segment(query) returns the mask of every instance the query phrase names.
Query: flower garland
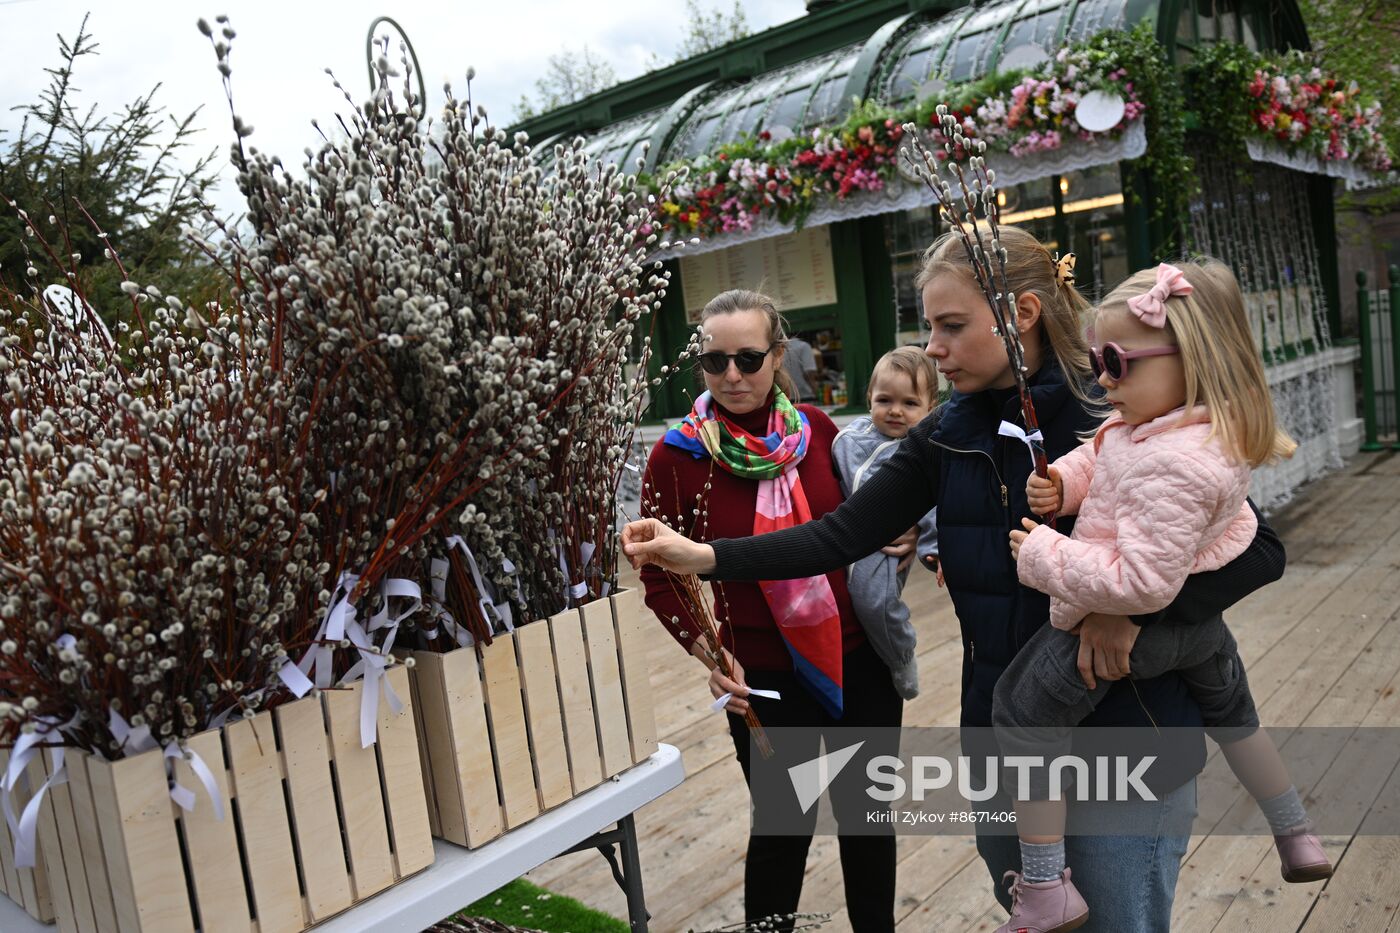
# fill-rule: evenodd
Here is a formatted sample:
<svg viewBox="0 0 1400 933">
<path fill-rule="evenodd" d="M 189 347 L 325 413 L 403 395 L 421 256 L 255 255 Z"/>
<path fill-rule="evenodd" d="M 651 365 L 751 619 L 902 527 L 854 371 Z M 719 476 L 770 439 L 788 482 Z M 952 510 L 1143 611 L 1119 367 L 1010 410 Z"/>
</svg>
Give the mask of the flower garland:
<svg viewBox="0 0 1400 933">
<path fill-rule="evenodd" d="M 1201 104 L 1203 127 L 1209 131 L 1242 140 L 1251 137 L 1269 139 L 1288 148 L 1304 150 L 1324 162 L 1349 162 L 1374 172 L 1387 172 L 1395 162 L 1383 135 L 1384 116 L 1380 102 L 1364 94 L 1356 82 L 1323 72 L 1311 55 L 1296 51 L 1280 54 L 1259 54 L 1237 45 L 1222 45 L 1203 51 L 1187 72 Z"/>
<path fill-rule="evenodd" d="M 1116 57 L 1106 59 L 1094 55 L 1094 48 L 1088 43 L 1059 50 L 1048 72 L 1038 75 L 1018 71 L 996 76 L 955 89 L 948 110 L 958 119 L 964 136 L 986 140 L 989 150 L 1006 152 L 1017 158 L 1060 148 L 1068 139 L 1116 138 L 1147 109 L 1128 70 Z M 1123 117 L 1115 127 L 1098 133 L 1084 129 L 1075 118 L 1076 109 L 1086 95 L 1101 90 L 1118 94 L 1126 102 Z M 937 117 L 928 101 L 920 109 L 921 122 L 936 124 Z M 934 155 L 941 160 L 948 158 L 946 150 L 938 149 Z M 934 130 L 935 141 L 942 142 L 942 134 Z"/>
<path fill-rule="evenodd" d="M 879 191 L 896 180 L 896 156 L 909 121 L 924 129 L 930 150 L 945 155 L 935 107 L 942 102 L 959 121 L 964 136 L 986 142 L 988 151 L 1024 159 L 1076 142 L 1116 138 L 1137 121 L 1145 121 L 1149 149 L 1134 164 L 1154 179 L 1154 219 L 1170 221 L 1183 216 L 1196 185 L 1194 165 L 1185 150 L 1186 99 L 1202 125 L 1233 139 L 1260 133 L 1286 146 L 1305 148 L 1325 160 L 1349 160 L 1371 171 L 1388 171 L 1393 161 L 1380 132 L 1383 116 L 1379 104 L 1364 96 L 1355 85 L 1327 75 L 1298 53 L 1270 58 L 1226 42 L 1201 51 L 1185 73 L 1186 93 L 1165 51 L 1146 25 L 1127 31 L 1109 30 L 1062 49 L 1036 71 L 1009 71 L 952 87 L 943 93 L 897 109 L 871 101 L 860 103 L 839 127 L 817 127 L 809 135 L 776 140 L 768 132 L 722 145 L 712 152 L 661 167 L 658 178 L 673 170 L 685 175 L 660 204 L 659 219 L 671 236 L 709 236 L 749 230 L 762 218 L 800 227 L 821 200 Z M 1075 117 L 1080 102 L 1093 91 L 1113 92 L 1125 102 L 1119 124 L 1101 133 L 1086 130 Z M 659 194 L 659 181 L 640 179 Z"/>
<path fill-rule="evenodd" d="M 675 186 L 672 199 L 662 202 L 662 220 L 676 235 L 710 235 L 749 230 L 760 216 L 800 226 L 821 197 L 846 198 L 854 193 L 880 191 L 895 178 L 897 153 L 909 121 L 925 128 L 930 149 L 944 156 L 944 141 L 935 109 L 942 99 L 927 98 L 897 110 L 872 101 L 860 102 L 839 128 L 818 127 L 807 136 L 775 141 L 769 132 L 723 145 L 711 153 L 669 164 L 661 171 L 687 169 L 687 178 Z M 965 136 L 985 139 L 989 150 L 1021 157 L 1057 149 L 1071 140 L 1116 139 L 1150 107 L 1135 79 L 1135 68 L 1120 32 L 1062 49 L 1040 72 L 1010 71 L 954 87 L 946 97 L 950 112 L 959 118 Z M 1097 90 L 1112 90 L 1124 99 L 1125 111 L 1118 125 L 1097 134 L 1084 129 L 1075 118 L 1076 107 L 1087 94 Z"/>
<path fill-rule="evenodd" d="M 800 226 L 821 196 L 844 198 L 856 191 L 880 191 L 895 173 L 895 156 L 903 131 L 892 111 L 863 103 L 842 128 L 815 130 L 810 137 L 773 142 L 770 133 L 725 145 L 712 154 L 666 167 L 673 170 L 686 167 L 686 177 L 674 187 L 672 198 L 661 202 L 661 218 L 677 233 L 687 235 L 697 233 L 712 234 L 751 229 L 753 222 L 762 215 Z"/>
</svg>

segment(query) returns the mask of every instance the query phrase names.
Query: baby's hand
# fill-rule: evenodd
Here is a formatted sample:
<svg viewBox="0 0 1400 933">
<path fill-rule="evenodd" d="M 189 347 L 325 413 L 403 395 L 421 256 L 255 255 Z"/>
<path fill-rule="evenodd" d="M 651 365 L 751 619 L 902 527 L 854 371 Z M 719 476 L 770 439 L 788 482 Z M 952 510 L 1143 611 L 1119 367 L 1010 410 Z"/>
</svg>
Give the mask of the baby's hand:
<svg viewBox="0 0 1400 933">
<path fill-rule="evenodd" d="M 1024 518 L 1023 523 L 1024 531 L 1010 531 L 1010 543 L 1013 559 L 1019 559 L 1019 552 L 1022 544 L 1028 536 L 1038 525 L 1032 519 Z"/>
<path fill-rule="evenodd" d="M 1063 484 L 1059 471 L 1052 466 L 1048 470 L 1048 478 L 1043 478 L 1032 472 L 1027 482 L 1026 492 L 1029 507 L 1036 515 L 1044 515 L 1059 512 L 1063 496 Z"/>
</svg>

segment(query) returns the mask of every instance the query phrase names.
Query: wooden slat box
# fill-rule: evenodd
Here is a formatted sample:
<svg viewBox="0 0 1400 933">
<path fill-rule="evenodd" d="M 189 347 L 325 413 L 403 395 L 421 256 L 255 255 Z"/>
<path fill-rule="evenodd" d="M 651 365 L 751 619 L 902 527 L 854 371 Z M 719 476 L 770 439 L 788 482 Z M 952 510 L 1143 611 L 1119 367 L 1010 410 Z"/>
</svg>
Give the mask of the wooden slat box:
<svg viewBox="0 0 1400 933">
<path fill-rule="evenodd" d="M 56 919 L 41 844 L 36 839 L 36 865 L 32 868 L 18 868 L 15 863 L 14 841 L 4 818 L 0 815 L 0 893 L 8 897 L 21 907 L 33 918 L 43 923 L 51 923 Z M 11 801 L 17 819 L 29 801 L 33 791 L 42 785 L 45 779 L 44 764 L 37 759 L 48 755 L 47 750 L 33 758 L 26 770 L 29 784 L 17 787 Z M 0 749 L 0 775 L 9 767 L 10 749 Z"/>
<path fill-rule="evenodd" d="M 40 816 L 40 837 L 60 930 L 87 933 L 297 933 L 431 865 L 433 854 L 407 671 L 400 665 L 385 672 L 405 707 L 398 715 L 381 698 L 377 744 L 361 748 L 359 722 L 361 683 L 309 697 L 193 738 L 188 743 L 209 766 L 225 800 L 225 819 L 217 820 L 204 787 L 185 761 L 176 760 L 176 778 L 198 798 L 188 814 L 171 802 L 163 757 L 158 750 L 113 762 L 69 752 L 67 793 L 52 793 Z"/>
<path fill-rule="evenodd" d="M 496 638 L 488 645 L 446 652 L 415 652 L 411 677 L 418 714 L 424 777 L 434 835 L 472 849 L 556 806 L 650 756 L 656 749 L 656 730 L 638 590 L 624 591 Z"/>
</svg>

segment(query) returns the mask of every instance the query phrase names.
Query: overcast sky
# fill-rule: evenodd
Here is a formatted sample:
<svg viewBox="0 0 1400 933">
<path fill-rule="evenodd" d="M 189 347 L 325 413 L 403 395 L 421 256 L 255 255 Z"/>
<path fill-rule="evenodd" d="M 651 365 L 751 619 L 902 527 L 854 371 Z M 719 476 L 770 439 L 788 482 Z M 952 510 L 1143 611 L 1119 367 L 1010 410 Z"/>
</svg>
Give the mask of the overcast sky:
<svg viewBox="0 0 1400 933">
<path fill-rule="evenodd" d="M 255 128 L 250 142 L 264 151 L 279 154 L 289 166 L 300 164 L 303 148 L 319 141 L 308 121 L 319 117 L 324 125 L 346 105 L 323 71 L 329 66 L 358 101 L 369 95 L 364 49 L 367 29 L 377 15 L 391 15 L 405 28 L 422 65 L 432 113 L 441 103 L 444 80 L 461 95 L 467 66 L 476 66 L 473 99 L 489 108 L 494 123 L 510 123 L 521 94 L 531 92 L 548 56 L 566 46 L 577 50 L 585 45 L 610 63 L 622 81 L 640 75 L 651 51 L 669 61 L 684 34 L 685 3 L 642 0 L 469 0 L 462 2 L 355 0 L 251 0 L 213 5 L 172 0 L 109 0 L 101 4 L 71 0 L 0 0 L 0 36 L 6 37 L 0 63 L 0 130 L 14 132 L 19 118 L 10 108 L 35 100 L 48 78 L 43 69 L 58 64 L 58 32 L 71 39 L 89 10 L 88 29 L 100 45 L 98 56 L 83 59 L 75 76 L 81 102 L 112 113 L 161 82 L 157 101 L 180 116 L 201 105 L 199 147 L 219 149 L 219 164 L 225 165 L 230 123 L 211 47 L 195 26 L 197 18 L 227 13 L 237 33 L 232 56 L 234 97 L 240 116 Z M 749 27 L 754 33 L 805 14 L 804 0 L 743 0 Z M 221 214 L 239 209 L 240 200 L 226 180 L 214 197 Z M 703 7 L 733 8 L 726 0 L 701 0 Z"/>
</svg>

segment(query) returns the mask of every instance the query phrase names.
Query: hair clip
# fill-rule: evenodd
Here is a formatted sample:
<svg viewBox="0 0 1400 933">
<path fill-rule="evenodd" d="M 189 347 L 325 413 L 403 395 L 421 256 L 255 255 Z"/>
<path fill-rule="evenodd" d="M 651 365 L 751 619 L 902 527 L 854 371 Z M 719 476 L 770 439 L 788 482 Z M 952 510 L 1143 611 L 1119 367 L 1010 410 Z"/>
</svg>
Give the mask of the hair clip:
<svg viewBox="0 0 1400 933">
<path fill-rule="evenodd" d="M 1055 273 L 1058 282 L 1064 286 L 1074 286 L 1076 281 L 1075 273 L 1076 257 L 1073 252 L 1066 252 L 1062 258 L 1057 251 L 1054 259 Z"/>
</svg>

